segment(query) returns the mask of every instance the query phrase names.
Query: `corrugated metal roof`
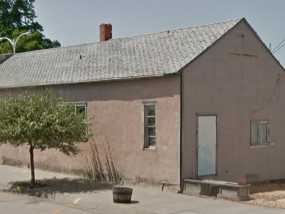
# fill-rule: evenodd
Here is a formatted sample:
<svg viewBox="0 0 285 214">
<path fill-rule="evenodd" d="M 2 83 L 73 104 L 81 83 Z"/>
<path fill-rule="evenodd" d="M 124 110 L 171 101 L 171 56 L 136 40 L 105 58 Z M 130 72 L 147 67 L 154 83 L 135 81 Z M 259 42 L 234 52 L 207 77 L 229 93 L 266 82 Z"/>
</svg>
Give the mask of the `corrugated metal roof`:
<svg viewBox="0 0 285 214">
<path fill-rule="evenodd" d="M 241 19 L 237 19 L 219 23 L 174 30 L 125 38 L 112 39 L 108 41 L 75 46 L 20 53 L 13 56 L 0 65 L 0 87 L 5 88 L 31 86 L 74 83 L 133 78 L 161 76 L 178 72 L 184 66 L 190 62 L 210 46 L 229 30 L 235 26 Z"/>
</svg>

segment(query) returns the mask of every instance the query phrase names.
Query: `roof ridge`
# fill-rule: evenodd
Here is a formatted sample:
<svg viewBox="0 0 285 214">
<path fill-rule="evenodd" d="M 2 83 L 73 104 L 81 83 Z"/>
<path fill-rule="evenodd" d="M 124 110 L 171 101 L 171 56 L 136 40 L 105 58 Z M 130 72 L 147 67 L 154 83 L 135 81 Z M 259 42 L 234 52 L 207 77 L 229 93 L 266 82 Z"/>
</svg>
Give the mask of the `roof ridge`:
<svg viewBox="0 0 285 214">
<path fill-rule="evenodd" d="M 111 38 L 113 39 L 102 42 L 101 41 L 85 43 L 72 45 L 59 47 L 53 48 L 36 50 L 25 52 L 21 52 L 16 54 L 15 56 L 19 56 L 28 54 L 37 53 L 41 54 L 39 53 L 46 51 L 52 51 L 62 49 L 60 50 L 71 48 L 81 47 L 85 46 L 101 44 L 105 44 L 109 42 L 120 40 L 129 39 L 134 38 L 147 36 L 165 33 L 168 32 L 174 32 L 183 30 L 192 29 L 203 27 L 207 27 L 212 25 L 223 24 L 236 21 L 236 23 L 246 18 L 242 17 L 244 18 L 239 18 L 229 19 L 222 21 L 205 24 L 200 25 L 196 25 L 187 27 L 183 27 L 169 30 L 165 30 L 157 32 L 150 33 L 146 33 L 130 36 L 114 38 Z"/>
<path fill-rule="evenodd" d="M 131 38 L 143 36 L 158 34 L 165 33 L 170 31 L 171 32 L 177 31 L 190 29 L 194 28 L 203 27 L 207 27 L 212 25 L 223 24 L 236 21 L 237 23 L 243 19 L 245 18 L 237 18 L 235 19 L 230 19 L 218 22 L 209 23 L 207 24 L 197 25 L 186 27 L 182 27 L 169 30 L 165 30 L 157 32 L 149 33 L 145 33 L 138 35 L 131 36 L 127 37 L 120 37 L 120 39 Z"/>
</svg>

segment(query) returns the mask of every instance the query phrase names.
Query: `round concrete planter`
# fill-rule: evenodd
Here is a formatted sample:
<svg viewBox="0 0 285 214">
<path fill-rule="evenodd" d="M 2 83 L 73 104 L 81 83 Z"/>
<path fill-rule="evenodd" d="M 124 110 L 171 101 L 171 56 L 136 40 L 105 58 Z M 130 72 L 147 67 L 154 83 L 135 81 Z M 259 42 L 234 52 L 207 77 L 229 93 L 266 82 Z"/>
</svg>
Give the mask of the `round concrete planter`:
<svg viewBox="0 0 285 214">
<path fill-rule="evenodd" d="M 117 186 L 116 186 L 114 187 L 113 188 L 113 202 L 118 203 L 131 203 L 131 199 L 133 190 L 132 188 Z"/>
</svg>

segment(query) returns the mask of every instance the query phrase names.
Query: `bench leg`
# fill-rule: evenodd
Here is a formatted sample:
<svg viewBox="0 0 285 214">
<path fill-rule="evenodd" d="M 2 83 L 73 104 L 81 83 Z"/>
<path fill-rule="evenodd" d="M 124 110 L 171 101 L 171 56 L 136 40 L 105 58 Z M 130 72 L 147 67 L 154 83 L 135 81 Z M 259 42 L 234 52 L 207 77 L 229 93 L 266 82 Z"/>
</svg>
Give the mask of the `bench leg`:
<svg viewBox="0 0 285 214">
<path fill-rule="evenodd" d="M 192 195 L 199 195 L 201 192 L 201 184 L 197 183 L 184 183 L 183 193 L 185 194 Z"/>
<path fill-rule="evenodd" d="M 219 194 L 218 192 L 218 197 L 221 198 L 233 200 L 238 201 L 245 201 L 249 200 L 249 187 L 235 188 L 224 187 L 220 187 Z"/>
<path fill-rule="evenodd" d="M 250 200 L 250 195 L 249 197 L 250 193 L 250 188 L 248 187 L 242 187 L 244 188 L 239 188 L 239 193 L 238 193 L 240 201 L 246 201 Z"/>
</svg>

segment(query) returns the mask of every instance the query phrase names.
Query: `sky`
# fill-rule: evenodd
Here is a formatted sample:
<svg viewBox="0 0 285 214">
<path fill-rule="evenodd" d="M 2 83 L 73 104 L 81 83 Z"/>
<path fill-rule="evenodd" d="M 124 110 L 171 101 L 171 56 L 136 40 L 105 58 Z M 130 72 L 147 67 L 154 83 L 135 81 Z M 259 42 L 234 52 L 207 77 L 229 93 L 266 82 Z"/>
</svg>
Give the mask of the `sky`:
<svg viewBox="0 0 285 214">
<path fill-rule="evenodd" d="M 36 0 L 35 7 L 38 21 L 43 25 L 45 35 L 49 38 L 59 40 L 63 46 L 75 45 L 84 43 L 95 42 L 99 40 L 99 25 L 102 23 L 111 23 L 113 26 L 113 38 L 125 37 L 147 33 L 158 32 L 167 30 L 217 22 L 241 17 L 245 17 L 261 37 L 267 45 L 271 44 L 273 48 L 283 39 L 285 39 L 285 0 Z M 277 52 L 276 56 L 284 66 L 285 64 L 285 47 Z"/>
</svg>

